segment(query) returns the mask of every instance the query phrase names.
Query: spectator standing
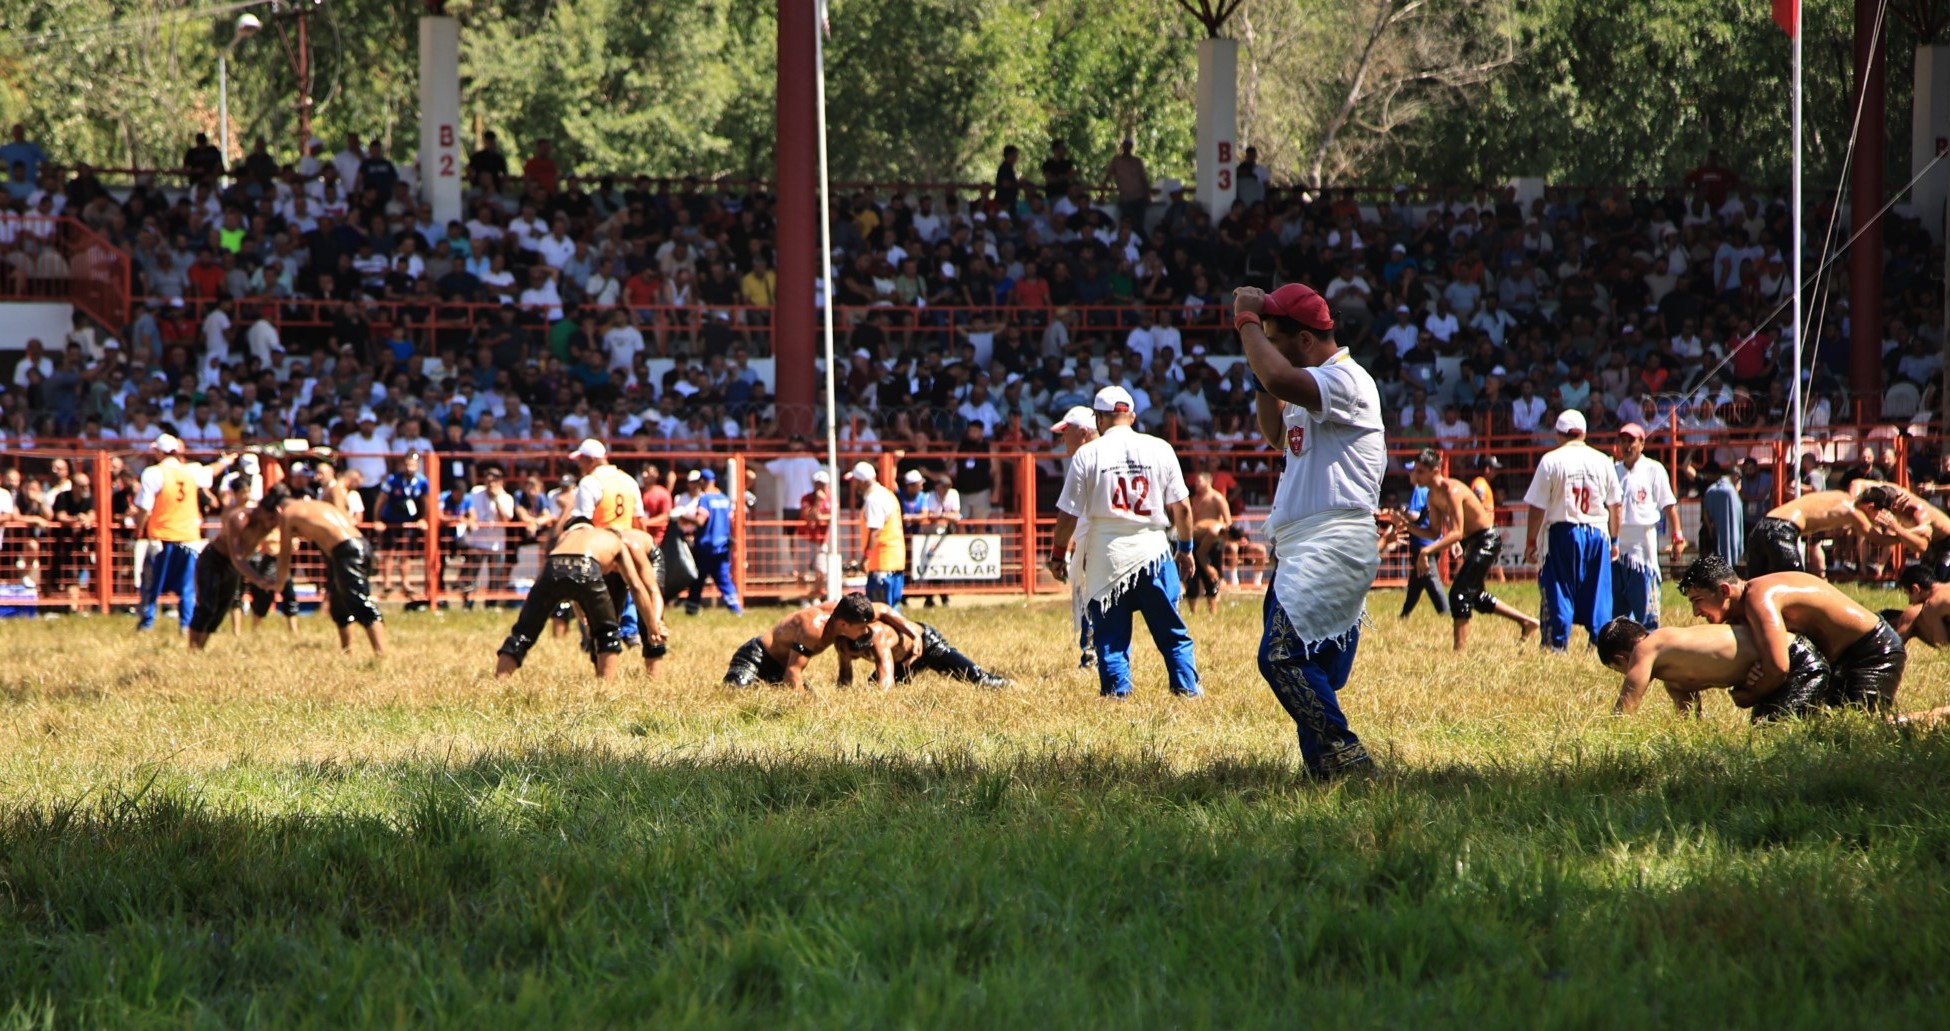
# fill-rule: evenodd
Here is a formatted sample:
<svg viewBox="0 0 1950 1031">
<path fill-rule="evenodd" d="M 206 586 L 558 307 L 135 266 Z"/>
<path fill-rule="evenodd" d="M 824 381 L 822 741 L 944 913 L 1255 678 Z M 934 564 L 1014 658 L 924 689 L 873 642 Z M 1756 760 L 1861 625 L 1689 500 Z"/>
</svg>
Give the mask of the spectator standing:
<svg viewBox="0 0 1950 1031">
<path fill-rule="evenodd" d="M 398 593 L 410 596 L 407 580 L 409 557 L 423 554 L 426 528 L 425 507 L 431 484 L 422 471 L 423 460 L 420 451 L 411 450 L 402 458 L 398 470 L 385 477 L 379 491 L 378 519 L 382 524 L 383 559 L 380 574 L 380 594 L 386 593 L 388 581 L 396 578 Z"/>
<path fill-rule="evenodd" d="M 1177 606 L 1184 580 L 1194 572 L 1192 512 L 1179 458 L 1167 441 L 1135 431 L 1136 403 L 1125 389 L 1112 385 L 1099 390 L 1091 406 L 1100 436 L 1073 454 L 1058 503 L 1059 515 L 1049 560 L 1050 571 L 1061 581 L 1069 577 L 1068 549 L 1080 518 L 1088 518 L 1088 537 L 1081 546 L 1101 692 L 1105 697 L 1126 698 L 1132 690 L 1129 656 L 1134 615 L 1142 613 L 1153 640 L 1165 660 L 1171 692 L 1181 698 L 1201 696 L 1193 642 Z"/>
<path fill-rule="evenodd" d="M 1673 561 L 1677 563 L 1686 543 L 1679 518 L 1669 472 L 1662 463 L 1644 454 L 1645 430 L 1634 422 L 1620 427 L 1616 468 L 1622 499 L 1617 545 L 1618 560 L 1614 570 L 1614 615 L 1632 618 L 1648 629 L 1658 629 L 1660 613 L 1661 558 L 1656 537 L 1662 513 L 1669 526 Z"/>
<path fill-rule="evenodd" d="M 794 576 L 807 592 L 802 599 L 805 604 L 817 603 L 824 597 L 829 566 L 826 549 L 831 527 L 832 502 L 829 473 L 823 469 L 817 469 L 811 479 L 811 489 L 799 498 L 796 506 L 789 510 L 797 513 L 798 560 L 795 564 Z"/>
<path fill-rule="evenodd" d="M 1067 197 L 1076 174 L 1075 162 L 1070 158 L 1066 141 L 1059 139 L 1052 142 L 1050 156 L 1043 161 L 1041 166 L 1044 182 L 1044 198 L 1047 203 L 1053 205 L 1060 199 Z"/>
<path fill-rule="evenodd" d="M 734 615 L 742 615 L 742 607 L 731 568 L 732 552 L 732 522 L 735 510 L 733 500 L 719 489 L 715 472 L 707 469 L 700 471 L 701 491 L 694 503 L 692 551 L 698 570 L 698 579 L 692 584 L 686 600 L 686 614 L 697 616 L 702 608 L 702 592 L 706 579 L 714 583 L 726 608 Z"/>
<path fill-rule="evenodd" d="M 1001 163 L 996 173 L 994 181 L 994 195 L 998 211 L 1014 216 L 1019 198 L 1019 183 L 1016 163 L 1019 157 L 1019 149 L 1013 145 L 1006 145 L 1004 149 Z"/>
<path fill-rule="evenodd" d="M 492 187 L 498 191 L 508 172 L 507 156 L 499 150 L 497 135 L 492 131 L 485 131 L 482 138 L 482 147 L 470 157 L 468 168 L 469 181 L 478 185 L 482 174 L 490 175 Z"/>
<path fill-rule="evenodd" d="M 560 175 L 560 170 L 553 156 L 551 140 L 538 140 L 535 146 L 535 154 L 524 163 L 523 172 L 525 179 L 536 186 L 545 195 L 553 196 L 557 191 Z"/>
<path fill-rule="evenodd" d="M 992 494 L 996 481 L 996 461 L 992 456 L 992 445 L 987 436 L 987 424 L 981 421 L 970 421 L 956 447 L 954 486 L 961 496 L 961 509 L 968 519 L 987 520 L 992 512 Z"/>
<path fill-rule="evenodd" d="M 217 475 L 230 465 L 236 456 L 228 454 L 209 466 L 184 462 L 184 444 L 173 435 L 163 434 L 155 438 L 149 448 L 160 457 L 142 473 L 140 491 L 135 500 L 138 539 L 146 542 L 137 630 L 146 631 L 153 627 L 161 594 L 172 593 L 178 597 L 180 630 L 188 630 L 195 604 L 196 587 L 193 575 L 197 554 L 192 545 L 202 540 L 201 503 L 203 493 L 212 489 Z"/>
<path fill-rule="evenodd" d="M 848 474 L 862 492 L 863 562 L 867 577 L 866 592 L 870 600 L 886 605 L 898 611 L 904 592 L 907 559 L 901 499 L 890 490 L 877 482 L 877 472 L 871 463 L 859 462 Z"/>
<path fill-rule="evenodd" d="M 1741 491 L 1742 471 L 1734 466 L 1707 488 L 1702 497 L 1701 514 L 1702 549 L 1718 556 L 1730 566 L 1737 568 L 1744 552 L 1745 519 Z"/>
<path fill-rule="evenodd" d="M 1150 186 L 1144 162 L 1134 154 L 1134 140 L 1127 137 L 1122 141 L 1119 154 L 1110 160 L 1102 181 L 1114 183 L 1117 193 L 1120 220 L 1129 224 L 1133 231 L 1142 234 L 1145 230 L 1146 215 L 1150 198 Z"/>
<path fill-rule="evenodd" d="M 1615 542 L 1621 514 L 1622 490 L 1613 462 L 1586 442 L 1587 423 L 1581 412 L 1567 410 L 1559 414 L 1554 425 L 1560 445 L 1543 456 L 1524 498 L 1530 507 L 1524 562 L 1538 562 L 1538 537 L 1547 525 L 1549 531 L 1539 575 L 1543 648 L 1554 651 L 1566 651 L 1572 624 L 1584 626 L 1594 643 L 1598 629 L 1611 619 L 1612 599 L 1611 570 L 1619 555 Z"/>
</svg>

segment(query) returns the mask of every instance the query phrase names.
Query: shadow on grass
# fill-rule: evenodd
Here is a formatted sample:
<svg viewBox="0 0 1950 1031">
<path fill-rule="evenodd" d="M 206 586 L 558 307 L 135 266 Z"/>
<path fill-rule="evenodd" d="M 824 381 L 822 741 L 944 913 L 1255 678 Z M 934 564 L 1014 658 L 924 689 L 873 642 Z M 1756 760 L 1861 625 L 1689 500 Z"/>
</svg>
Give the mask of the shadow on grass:
<svg viewBox="0 0 1950 1031">
<path fill-rule="evenodd" d="M 1941 739 L 1842 721 L 1741 742 L 1649 742 L 1506 765 L 1404 769 L 1371 781 L 1312 787 L 1279 762 L 1224 762 L 1182 771 L 1160 757 L 1051 753 L 987 762 L 952 753 L 927 757 L 807 754 L 648 762 L 599 751 L 546 748 L 451 762 L 312 764 L 246 770 L 249 789 L 157 778 L 62 804 L 0 812 L 0 973 L 16 1011 L 2 1022 L 91 1024 L 209 1017 L 220 1023 L 476 1023 L 488 1020 L 957 1024 L 1015 1021 L 1255 1024 L 1292 1016 L 1296 998 L 1364 1006 L 1368 1022 L 1407 1023 L 1473 1018 L 1594 1022 L 1906 1018 L 1938 984 L 1950 869 L 1950 750 Z"/>
</svg>

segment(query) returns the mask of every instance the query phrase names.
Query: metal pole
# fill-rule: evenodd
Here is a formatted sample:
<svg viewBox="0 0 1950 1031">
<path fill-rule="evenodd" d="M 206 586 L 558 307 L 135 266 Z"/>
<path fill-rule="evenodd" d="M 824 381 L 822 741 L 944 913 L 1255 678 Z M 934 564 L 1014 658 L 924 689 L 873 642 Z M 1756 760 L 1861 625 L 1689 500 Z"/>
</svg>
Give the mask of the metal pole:
<svg viewBox="0 0 1950 1031">
<path fill-rule="evenodd" d="M 831 478 L 829 524 L 826 548 L 827 552 L 826 594 L 829 601 L 838 601 L 843 589 L 842 564 L 840 560 L 840 487 L 842 483 L 837 450 L 836 368 L 834 322 L 834 294 L 832 278 L 831 208 L 823 44 L 826 27 L 824 2 L 819 5 L 819 24 L 814 28 L 816 56 L 815 94 L 816 112 L 815 122 L 820 205 L 818 212 L 821 263 L 824 294 L 822 307 L 825 374 L 825 409 L 829 474 Z"/>
<path fill-rule="evenodd" d="M 227 60 L 235 41 L 219 55 L 219 116 L 220 146 L 224 167 L 228 169 L 230 157 L 229 121 L 227 103 Z"/>
<path fill-rule="evenodd" d="M 1792 430 L 1790 461 L 1794 479 L 1793 496 L 1797 498 L 1802 494 L 1799 467 L 1805 423 L 1805 386 L 1803 380 L 1803 350 L 1807 327 L 1803 322 L 1802 157 L 1803 114 L 1803 35 L 1798 11 L 1792 41 L 1792 96 L 1790 245 L 1793 249 L 1791 260 L 1793 279 L 1793 378 L 1791 382 Z"/>
</svg>

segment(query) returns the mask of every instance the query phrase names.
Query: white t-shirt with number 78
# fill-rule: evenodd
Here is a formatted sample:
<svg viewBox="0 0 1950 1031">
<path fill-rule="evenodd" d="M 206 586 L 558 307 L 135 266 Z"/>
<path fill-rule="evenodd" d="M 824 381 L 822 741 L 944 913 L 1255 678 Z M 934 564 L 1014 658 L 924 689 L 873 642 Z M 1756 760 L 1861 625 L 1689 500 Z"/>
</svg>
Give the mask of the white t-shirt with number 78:
<svg viewBox="0 0 1950 1031">
<path fill-rule="evenodd" d="M 1097 439 L 1080 447 L 1069 464 L 1064 486 L 1057 506 L 1063 513 L 1088 519 L 1093 528 L 1121 535 L 1149 528 L 1162 530 L 1171 526 L 1166 506 L 1188 499 L 1189 493 L 1176 452 L 1166 440 L 1137 432 L 1127 426 L 1113 426 Z"/>
<path fill-rule="evenodd" d="M 1609 529 L 1609 508 L 1622 503 L 1622 492 L 1612 458 L 1577 439 L 1552 450 L 1543 456 L 1524 498 L 1528 505 L 1545 510 L 1545 525 L 1565 522 Z"/>
</svg>

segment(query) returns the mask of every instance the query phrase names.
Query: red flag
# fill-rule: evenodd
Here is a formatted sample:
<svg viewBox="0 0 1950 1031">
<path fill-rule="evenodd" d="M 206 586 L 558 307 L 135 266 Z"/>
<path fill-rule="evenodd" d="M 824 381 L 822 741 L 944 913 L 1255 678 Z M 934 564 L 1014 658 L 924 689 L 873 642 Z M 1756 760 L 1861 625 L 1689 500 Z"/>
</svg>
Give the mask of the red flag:
<svg viewBox="0 0 1950 1031">
<path fill-rule="evenodd" d="M 1791 37 L 1798 34 L 1801 0 L 1772 0 L 1772 16 L 1775 23 Z"/>
</svg>

